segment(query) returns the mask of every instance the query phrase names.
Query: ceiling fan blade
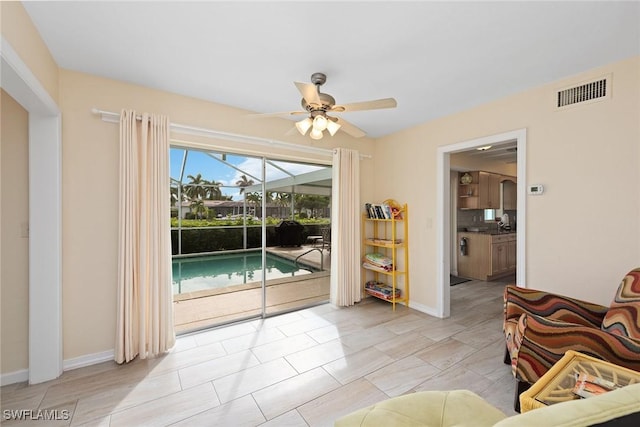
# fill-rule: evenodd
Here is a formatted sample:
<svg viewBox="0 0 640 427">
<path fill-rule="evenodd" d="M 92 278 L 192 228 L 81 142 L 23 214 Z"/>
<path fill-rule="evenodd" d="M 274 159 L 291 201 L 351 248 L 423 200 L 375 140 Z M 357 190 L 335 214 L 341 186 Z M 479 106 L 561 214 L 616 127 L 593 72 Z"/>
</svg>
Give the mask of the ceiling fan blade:
<svg viewBox="0 0 640 427">
<path fill-rule="evenodd" d="M 340 118 L 337 118 L 336 122 L 341 125 L 340 131 L 341 130 L 350 135 L 356 138 L 358 138 L 366 136 L 366 133 L 362 130 L 354 125 Z M 332 120 L 334 119 L 333 117 Z"/>
<path fill-rule="evenodd" d="M 294 126 L 292 128 L 285 133 L 285 135 L 289 136 L 294 135 L 299 135 L 298 129 Z"/>
<path fill-rule="evenodd" d="M 307 103 L 310 104 L 321 105 L 322 103 L 320 99 L 318 94 L 318 90 L 314 84 L 308 83 L 294 82 L 294 83 L 300 92 Z"/>
<path fill-rule="evenodd" d="M 398 105 L 394 98 L 385 98 L 376 100 L 360 102 L 353 103 L 341 105 L 336 105 L 329 110 L 335 112 L 345 112 L 367 110 L 379 109 L 394 108 Z"/>
<path fill-rule="evenodd" d="M 261 118 L 278 117 L 294 115 L 300 115 L 305 114 L 303 115 L 310 114 L 306 111 L 290 111 L 292 112 L 288 112 L 266 113 L 258 113 L 246 115 L 250 118 Z"/>
</svg>

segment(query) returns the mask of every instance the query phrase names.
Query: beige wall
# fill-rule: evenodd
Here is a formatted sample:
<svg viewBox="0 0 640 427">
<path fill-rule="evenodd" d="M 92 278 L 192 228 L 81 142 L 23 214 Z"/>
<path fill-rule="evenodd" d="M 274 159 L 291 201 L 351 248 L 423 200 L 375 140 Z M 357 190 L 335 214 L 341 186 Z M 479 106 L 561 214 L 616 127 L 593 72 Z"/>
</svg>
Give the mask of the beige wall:
<svg viewBox="0 0 640 427">
<path fill-rule="evenodd" d="M 104 122 L 90 112 L 92 107 L 117 112 L 122 108 L 166 114 L 176 123 L 265 138 L 284 140 L 284 135 L 293 125 L 291 121 L 247 119 L 245 111 L 195 99 L 114 81 L 76 72 L 60 70 L 61 107 L 63 120 L 63 231 L 64 359 L 111 350 L 114 345 L 116 302 L 118 171 L 118 125 Z M 272 147 L 260 147 L 184 135 L 173 134 L 174 139 L 188 140 L 199 146 L 214 146 L 236 152 L 251 152 L 286 158 L 330 163 L 332 158 L 306 153 L 297 153 Z M 373 151 L 373 140 L 356 140 L 339 134 L 332 138 L 325 138 L 318 142 L 294 134 L 288 142 L 323 148 L 338 146 L 354 148 L 364 153 Z M 363 177 L 372 176 L 373 160 L 362 160 Z"/>
<path fill-rule="evenodd" d="M 24 234 L 29 215 L 28 139 L 28 113 L 10 96 L 2 90 L 0 94 L 1 101 L 0 110 L 1 129 L 0 140 L 0 254 L 0 298 L 1 308 L 0 315 L 2 343 L 0 350 L 0 373 L 13 372 L 28 368 L 28 239 Z"/>
<path fill-rule="evenodd" d="M 621 278 L 629 269 L 640 266 L 640 180 L 638 164 L 640 157 L 640 57 L 630 59 L 603 67 L 412 128 L 376 141 L 375 164 L 380 173 L 376 174 L 376 194 L 378 199 L 390 197 L 409 203 L 412 214 L 410 228 L 410 250 L 412 301 L 432 308 L 436 307 L 437 246 L 436 241 L 436 187 L 437 147 L 523 128 L 527 128 L 527 184 L 545 184 L 545 195 L 527 198 L 526 257 L 526 286 L 555 291 L 608 305 Z M 558 111 L 553 109 L 554 95 L 557 89 L 603 75 L 612 72 L 612 97 L 608 100 Z"/>
<path fill-rule="evenodd" d="M 20 2 L 16 1 L 0 1 L 0 25 L 2 36 L 7 40 L 57 104 L 59 100 L 58 93 L 58 67 L 44 42 L 35 28 L 29 16 Z"/>
</svg>

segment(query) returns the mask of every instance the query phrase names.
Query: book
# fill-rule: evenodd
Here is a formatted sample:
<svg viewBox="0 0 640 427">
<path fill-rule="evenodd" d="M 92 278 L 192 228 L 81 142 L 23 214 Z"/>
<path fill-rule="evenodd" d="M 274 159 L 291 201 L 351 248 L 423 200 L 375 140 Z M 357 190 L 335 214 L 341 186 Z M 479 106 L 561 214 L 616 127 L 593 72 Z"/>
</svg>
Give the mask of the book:
<svg viewBox="0 0 640 427">
<path fill-rule="evenodd" d="M 379 219 L 385 219 L 384 213 L 381 205 L 377 204 L 375 205 L 374 205 L 376 212 L 376 218 Z"/>
<path fill-rule="evenodd" d="M 375 218 L 373 209 L 371 203 L 365 203 L 365 208 L 367 215 L 368 218 Z"/>
<path fill-rule="evenodd" d="M 391 219 L 393 218 L 393 214 L 391 209 L 389 205 L 385 203 L 383 203 L 382 206 L 384 214 L 386 219 Z"/>
</svg>

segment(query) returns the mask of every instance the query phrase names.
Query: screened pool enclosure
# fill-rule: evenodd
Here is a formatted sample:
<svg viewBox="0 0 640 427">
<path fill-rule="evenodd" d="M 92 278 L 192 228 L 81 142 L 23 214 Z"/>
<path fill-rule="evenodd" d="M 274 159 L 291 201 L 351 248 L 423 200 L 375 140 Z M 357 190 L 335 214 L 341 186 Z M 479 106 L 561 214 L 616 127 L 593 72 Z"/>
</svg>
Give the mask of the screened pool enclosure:
<svg viewBox="0 0 640 427">
<path fill-rule="evenodd" d="M 171 232 L 173 263 L 173 279 L 176 331 L 186 331 L 253 317 L 288 311 L 327 301 L 329 292 L 329 248 L 331 200 L 331 166 L 172 146 L 170 154 L 171 182 Z"/>
</svg>

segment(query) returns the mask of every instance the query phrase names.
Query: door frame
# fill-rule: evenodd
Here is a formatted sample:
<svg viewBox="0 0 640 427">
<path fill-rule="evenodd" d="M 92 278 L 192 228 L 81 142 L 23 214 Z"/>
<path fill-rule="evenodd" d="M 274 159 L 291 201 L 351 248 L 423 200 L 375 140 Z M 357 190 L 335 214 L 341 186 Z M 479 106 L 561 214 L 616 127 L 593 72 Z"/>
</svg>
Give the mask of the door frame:
<svg viewBox="0 0 640 427">
<path fill-rule="evenodd" d="M 21 371 L 6 378 L 7 383 L 29 380 L 30 385 L 58 378 L 63 370 L 62 305 L 62 162 L 61 115 L 58 105 L 7 40 L 1 37 L 2 88 L 28 112 L 29 120 L 29 163 L 29 292 L 28 365 L 27 372 Z"/>
<path fill-rule="evenodd" d="M 516 284 L 523 287 L 526 280 L 526 176 L 526 148 L 527 132 L 526 127 L 508 132 L 487 136 L 439 147 L 437 151 L 437 245 L 438 249 L 437 272 L 437 316 L 443 318 L 450 317 L 450 281 L 449 277 L 450 269 L 451 233 L 451 211 L 450 154 L 465 151 L 488 145 L 495 145 L 509 141 L 516 141 L 517 145 L 517 225 L 517 251 Z"/>
</svg>

